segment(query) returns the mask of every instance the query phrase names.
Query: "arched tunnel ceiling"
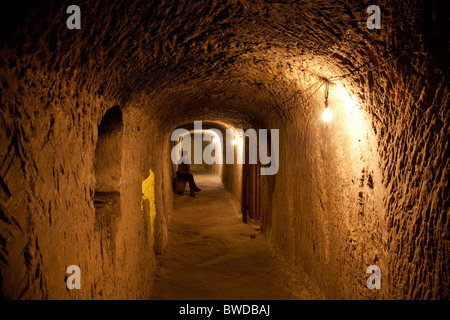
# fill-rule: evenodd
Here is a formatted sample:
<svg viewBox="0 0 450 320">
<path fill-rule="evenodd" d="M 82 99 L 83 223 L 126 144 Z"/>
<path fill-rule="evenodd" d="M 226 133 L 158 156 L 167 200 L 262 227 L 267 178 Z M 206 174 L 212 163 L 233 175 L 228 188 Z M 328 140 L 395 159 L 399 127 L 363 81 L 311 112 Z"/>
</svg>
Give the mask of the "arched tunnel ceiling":
<svg viewBox="0 0 450 320">
<path fill-rule="evenodd" d="M 378 4 L 383 8 L 383 23 L 390 26 L 381 30 L 369 30 L 366 25 L 368 4 L 357 1 L 289 1 L 225 0 L 208 2 L 202 1 L 78 1 L 82 14 L 82 30 L 69 30 L 64 26 L 68 16 L 64 10 L 71 3 L 51 1 L 39 5 L 31 1 L 20 4 L 15 10 L 5 11 L 1 35 L 6 41 L 5 52 L 22 56 L 26 66 L 34 60 L 50 73 L 77 79 L 79 86 L 97 94 L 114 96 L 122 103 L 134 99 L 142 99 L 144 105 L 160 115 L 163 123 L 178 125 L 173 113 L 184 114 L 184 119 L 202 117 L 227 122 L 239 115 L 244 119 L 235 124 L 262 123 L 267 115 L 275 111 L 281 117 L 290 116 L 283 102 L 295 92 L 304 90 L 309 85 L 301 80 L 305 74 L 327 78 L 350 72 L 368 63 L 380 64 L 397 53 L 392 47 L 411 49 L 415 39 L 391 39 L 390 35 L 402 29 L 424 26 L 427 22 L 416 20 L 410 25 L 400 23 L 414 9 L 409 2 L 389 3 L 382 1 Z M 34 10 L 24 11 L 25 6 Z"/>
<path fill-rule="evenodd" d="M 349 0 L 273 1 L 266 0 L 180 1 L 131 1 L 83 0 L 75 2 L 81 9 L 82 30 L 69 30 L 66 26 L 68 1 L 14 1 L 0 10 L 0 92 L 1 194 L 2 228 L 0 236 L 2 278 L 0 297 L 37 298 L 67 298 L 146 297 L 154 274 L 155 252 L 160 253 L 167 239 L 163 219 L 154 224 L 164 229 L 151 241 L 142 241 L 152 223 L 142 213 L 142 179 L 154 175 L 158 217 L 170 217 L 171 181 L 169 143 L 170 130 L 180 126 L 191 128 L 192 120 L 205 120 L 204 127 L 280 128 L 280 171 L 265 185 L 270 236 L 292 262 L 306 270 L 335 299 L 346 290 L 345 298 L 373 298 L 360 281 L 366 266 L 379 263 L 388 278 L 383 285 L 387 298 L 448 298 L 448 168 L 449 164 L 448 51 L 448 2 L 437 0 L 376 1 L 382 12 L 382 30 L 368 30 L 366 8 L 374 2 Z M 103 256 L 94 228 L 95 158 L 102 117 L 116 104 L 123 112 L 123 148 L 107 148 L 108 153 L 119 157 L 113 172 L 124 172 L 125 184 L 120 225 L 121 258 L 111 265 Z M 311 97 L 310 86 L 320 79 L 348 74 L 352 76 L 337 80 L 356 101 L 354 107 L 339 95 L 341 87 L 331 95 L 337 118 L 329 126 L 321 122 L 318 107 L 323 108 L 322 91 Z M 74 258 L 86 267 L 86 289 L 73 296 L 61 282 L 63 266 Z M 230 188 L 238 192 L 240 182 L 229 173 Z M 101 275 L 119 274 L 115 282 Z M 310 125 L 313 112 L 318 125 Z M 338 269 L 342 277 L 328 271 Z M 287 120 L 284 127 L 277 117 Z M 1 289 L 11 287 L 5 295 Z"/>
</svg>

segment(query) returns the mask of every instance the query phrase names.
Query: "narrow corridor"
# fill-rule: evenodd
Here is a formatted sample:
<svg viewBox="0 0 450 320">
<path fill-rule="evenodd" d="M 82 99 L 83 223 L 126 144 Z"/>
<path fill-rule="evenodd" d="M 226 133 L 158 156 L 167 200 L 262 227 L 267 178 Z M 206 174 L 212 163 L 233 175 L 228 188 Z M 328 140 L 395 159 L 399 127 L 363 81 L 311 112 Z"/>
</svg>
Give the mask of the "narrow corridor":
<svg viewBox="0 0 450 320">
<path fill-rule="evenodd" d="M 222 300 L 220 299 L 234 300 L 247 299 L 251 300 L 280 299 L 320 299 L 321 295 L 300 271 L 294 272 L 277 256 L 265 237 L 249 225 L 242 222 L 237 207 L 217 176 L 204 174 L 196 176 L 196 182 L 203 190 L 194 198 L 189 197 L 187 192 L 182 196 L 176 195 L 174 207 L 174 213 L 169 228 L 169 242 L 167 252 L 157 258 L 160 265 L 154 285 L 154 299 L 184 299 L 188 300 L 207 299 Z"/>
<path fill-rule="evenodd" d="M 450 1 L 435 0 L 369 1 L 328 0 L 100 1 L 78 0 L 75 5 L 65 1 L 12 1 L 0 14 L 0 300 L 159 300 L 152 305 L 165 305 L 168 299 L 276 299 L 289 300 L 314 299 L 339 300 L 450 300 L 450 137 L 448 19 Z M 195 197 L 175 194 L 173 184 L 183 151 L 189 151 L 192 171 L 202 191 Z M 261 232 L 245 222 L 249 220 L 259 220 Z"/>
</svg>

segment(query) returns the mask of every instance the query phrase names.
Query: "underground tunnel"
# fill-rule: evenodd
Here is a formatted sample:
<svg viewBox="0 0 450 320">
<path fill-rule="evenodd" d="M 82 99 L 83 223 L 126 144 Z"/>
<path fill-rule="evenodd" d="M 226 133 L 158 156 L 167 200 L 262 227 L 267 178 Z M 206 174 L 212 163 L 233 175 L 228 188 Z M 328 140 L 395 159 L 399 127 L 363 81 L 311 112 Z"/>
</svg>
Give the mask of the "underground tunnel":
<svg viewBox="0 0 450 320">
<path fill-rule="evenodd" d="M 70 2 L 53 0 L 44 2 L 18 1 L 1 13 L 0 26 L 0 297 L 7 300 L 170 299 L 343 299 L 449 300 L 449 135 L 450 115 L 448 105 L 448 3 L 437 1 L 307 1 L 218 0 L 214 1 L 76 1 L 75 10 Z M 174 192 L 173 183 L 178 168 L 170 156 L 189 146 L 190 137 L 193 156 L 196 132 L 200 137 L 200 152 L 213 154 L 216 163 L 191 163 L 193 175 L 202 190 L 190 198 L 188 184 L 181 195 Z M 251 144 L 251 131 L 268 130 L 268 146 Z M 80 288 L 70 288 L 68 267 L 78 266 Z M 252 146 L 259 152 L 257 163 L 250 163 Z M 271 163 L 277 166 L 273 174 L 261 174 Z M 170 139 L 176 129 L 185 129 L 186 135 Z M 265 154 L 272 162 L 260 161 Z M 195 132 L 198 121 L 204 126 Z M 372 4 L 380 10 L 367 10 Z"/>
</svg>

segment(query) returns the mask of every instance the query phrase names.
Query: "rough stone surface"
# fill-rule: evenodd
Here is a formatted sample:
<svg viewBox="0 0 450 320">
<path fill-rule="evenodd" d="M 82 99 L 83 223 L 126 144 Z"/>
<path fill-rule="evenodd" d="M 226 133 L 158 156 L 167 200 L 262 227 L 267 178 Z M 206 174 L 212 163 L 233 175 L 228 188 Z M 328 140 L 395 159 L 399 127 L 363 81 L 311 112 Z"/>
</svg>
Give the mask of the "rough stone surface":
<svg viewBox="0 0 450 320">
<path fill-rule="evenodd" d="M 68 2 L 50 1 L 40 4 L 30 1 L 16 2 L 14 7 L 0 14 L 0 285 L 2 297 L 9 299 L 149 298 L 152 293 L 151 283 L 155 269 L 155 254 L 163 252 L 168 240 L 167 228 L 172 211 L 170 136 L 173 129 L 199 119 L 232 127 L 280 129 L 280 169 L 277 175 L 264 181 L 264 232 L 293 266 L 304 270 L 328 298 L 401 299 L 449 299 L 449 180 L 448 35 L 448 3 L 437 1 L 378 1 L 382 15 L 382 30 L 369 30 L 366 25 L 368 1 L 296 1 L 220 0 L 214 1 L 114 1 L 78 1 L 82 14 L 82 30 L 68 30 L 65 25 Z M 120 210 L 109 223 L 114 236 L 114 255 L 105 258 L 96 228 L 95 190 L 96 186 L 95 153 L 98 141 L 98 127 L 107 110 L 117 105 L 122 109 L 123 117 L 119 196 Z M 81 266 L 84 290 L 66 290 L 64 280 L 67 266 L 73 264 Z M 370 291 L 365 286 L 366 268 L 373 263 L 382 268 L 382 289 Z M 153 170 L 156 214 L 151 219 L 151 203 L 142 197 L 142 183 Z M 329 125 L 319 119 L 324 106 L 324 78 L 330 79 L 329 104 L 336 116 Z M 227 169 L 224 184 L 239 198 L 239 185 Z"/>
</svg>

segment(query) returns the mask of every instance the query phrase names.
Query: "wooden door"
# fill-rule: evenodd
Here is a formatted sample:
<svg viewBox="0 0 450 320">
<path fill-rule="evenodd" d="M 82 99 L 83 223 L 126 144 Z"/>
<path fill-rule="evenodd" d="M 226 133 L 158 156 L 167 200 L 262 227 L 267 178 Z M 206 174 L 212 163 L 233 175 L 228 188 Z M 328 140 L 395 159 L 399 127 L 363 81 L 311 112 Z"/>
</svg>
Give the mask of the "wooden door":
<svg viewBox="0 0 450 320">
<path fill-rule="evenodd" d="M 252 225 L 261 226 L 261 207 L 260 203 L 261 189 L 260 168 L 260 164 L 249 164 L 248 148 L 248 144 L 246 144 L 245 151 L 245 164 L 243 165 L 242 186 L 242 202 L 241 209 L 243 216 L 243 221 L 246 223 L 251 223 Z"/>
</svg>

